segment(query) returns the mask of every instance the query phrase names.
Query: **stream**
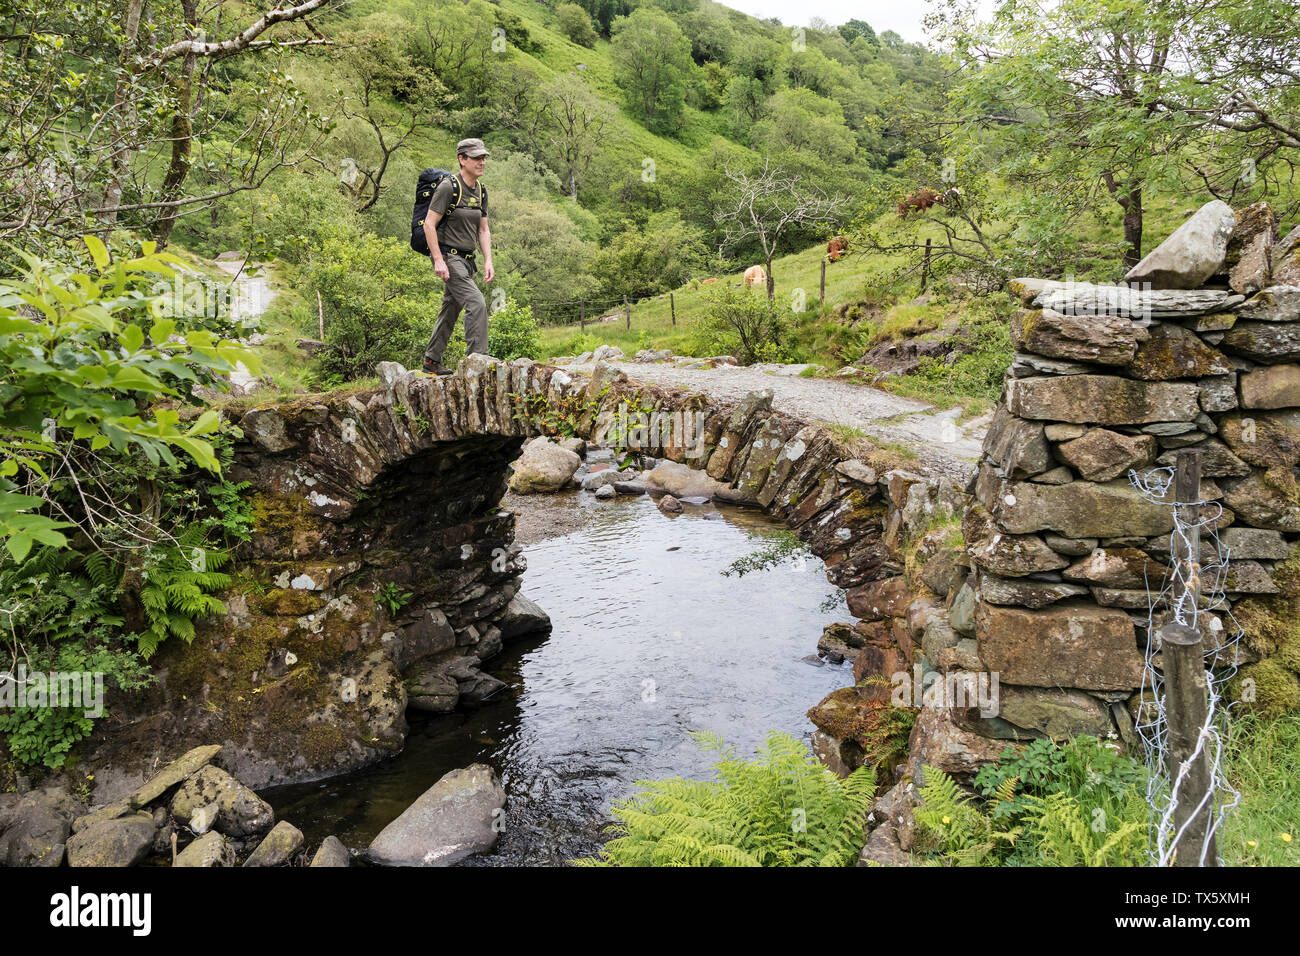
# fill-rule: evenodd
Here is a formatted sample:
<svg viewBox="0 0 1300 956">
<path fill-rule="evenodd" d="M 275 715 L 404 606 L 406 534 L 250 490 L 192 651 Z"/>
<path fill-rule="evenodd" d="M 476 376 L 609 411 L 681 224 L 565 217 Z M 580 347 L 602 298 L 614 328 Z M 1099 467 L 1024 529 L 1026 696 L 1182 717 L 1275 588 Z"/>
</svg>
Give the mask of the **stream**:
<svg viewBox="0 0 1300 956">
<path fill-rule="evenodd" d="M 350 847 L 361 848 L 445 773 L 478 761 L 492 765 L 501 775 L 508 799 L 505 829 L 494 851 L 461 865 L 558 865 L 599 850 L 611 802 L 633 794 L 635 780 L 671 776 L 708 777 L 714 756 L 700 752 L 689 732 L 713 730 L 749 756 L 774 728 L 807 740 L 812 728 L 804 713 L 831 691 L 852 681 L 847 666 L 823 665 L 814 654 L 823 625 L 846 616 L 842 595 L 826 581 L 822 562 L 810 555 L 738 577 L 721 574 L 735 561 L 761 549 L 783 526 L 754 510 L 686 504 L 683 515 L 668 519 L 647 496 L 600 501 L 574 491 L 551 497 L 538 508 L 580 508 L 588 518 L 580 530 L 528 546 L 522 591 L 552 615 L 553 633 L 511 644 L 484 669 L 509 685 L 496 698 L 474 709 L 449 715 L 408 714 L 412 727 L 404 752 L 379 766 L 325 781 L 266 790 L 278 817 L 295 823 L 313 846 L 332 833 Z M 822 604 L 837 594 L 834 608 Z"/>
</svg>

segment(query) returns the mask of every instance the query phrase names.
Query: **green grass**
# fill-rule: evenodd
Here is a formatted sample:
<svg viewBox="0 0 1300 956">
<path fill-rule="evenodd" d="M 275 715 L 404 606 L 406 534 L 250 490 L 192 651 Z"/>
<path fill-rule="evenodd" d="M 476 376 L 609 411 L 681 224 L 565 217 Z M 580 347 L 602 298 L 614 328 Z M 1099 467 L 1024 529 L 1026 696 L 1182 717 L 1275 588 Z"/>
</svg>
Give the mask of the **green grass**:
<svg viewBox="0 0 1300 956">
<path fill-rule="evenodd" d="M 1261 866 L 1294 866 L 1300 863 L 1300 779 L 1294 771 L 1300 761 L 1300 714 L 1291 714 L 1269 720 L 1245 714 L 1232 720 L 1228 745 L 1228 779 L 1242 794 L 1241 803 L 1227 818 L 1219 838 L 1219 853 L 1228 865 Z"/>
<path fill-rule="evenodd" d="M 668 293 L 631 304 L 631 324 L 628 328 L 621 306 L 613 310 L 614 321 L 587 323 L 587 333 L 599 339 L 600 343 L 618 345 L 630 356 L 637 348 L 672 349 L 679 354 L 691 354 L 691 328 L 704 312 L 709 285 L 693 281 L 673 292 L 677 325 L 672 322 L 672 310 Z M 798 252 L 789 253 L 773 261 L 776 302 L 787 307 L 798 289 L 803 291 L 806 309 L 796 315 L 796 338 L 805 353 L 800 359 L 837 367 L 843 364 L 830 351 L 837 343 L 836 330 L 849 324 L 837 316 L 829 317 L 818 306 L 820 267 L 826 248 L 820 243 Z M 832 305 L 843 302 L 859 302 L 892 263 L 887 257 L 852 255 L 826 266 L 826 301 Z M 543 355 L 571 354 L 563 350 L 579 331 L 578 324 L 542 328 L 541 343 Z M 716 276 L 718 283 L 741 285 L 744 267 L 734 272 Z M 752 294 L 761 295 L 761 289 L 754 289 Z"/>
</svg>

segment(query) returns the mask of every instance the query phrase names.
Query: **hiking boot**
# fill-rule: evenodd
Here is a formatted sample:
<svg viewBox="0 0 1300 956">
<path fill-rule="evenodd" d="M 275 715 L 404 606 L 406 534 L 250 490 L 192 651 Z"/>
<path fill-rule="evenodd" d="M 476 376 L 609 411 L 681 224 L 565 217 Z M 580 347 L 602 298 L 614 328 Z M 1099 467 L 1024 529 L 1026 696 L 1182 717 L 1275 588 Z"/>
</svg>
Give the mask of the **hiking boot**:
<svg viewBox="0 0 1300 956">
<path fill-rule="evenodd" d="M 440 364 L 425 360 L 423 363 L 422 370 L 424 373 L 438 376 L 447 376 L 454 373 Z"/>
</svg>

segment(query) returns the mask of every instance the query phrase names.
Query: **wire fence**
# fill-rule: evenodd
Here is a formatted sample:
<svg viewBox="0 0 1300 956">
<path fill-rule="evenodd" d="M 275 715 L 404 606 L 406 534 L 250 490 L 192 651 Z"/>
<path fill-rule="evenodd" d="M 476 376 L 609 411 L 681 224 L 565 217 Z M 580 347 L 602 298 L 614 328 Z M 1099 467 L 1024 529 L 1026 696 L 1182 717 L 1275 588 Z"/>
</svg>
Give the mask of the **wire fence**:
<svg viewBox="0 0 1300 956">
<path fill-rule="evenodd" d="M 1130 471 L 1130 483 L 1146 501 L 1172 509 L 1171 565 L 1157 592 L 1148 587 L 1148 639 L 1136 729 L 1145 744 L 1152 829 L 1151 859 L 1155 866 L 1189 865 L 1188 854 L 1194 854 L 1196 866 L 1218 865 L 1216 835 L 1230 812 L 1240 803 L 1240 795 L 1230 784 L 1225 769 L 1226 686 L 1236 674 L 1237 649 L 1244 631 L 1233 616 L 1226 590 L 1230 554 L 1216 531 L 1224 509 L 1218 502 L 1201 500 L 1199 493 L 1178 501 L 1174 467 L 1164 467 L 1140 475 Z M 1196 664 L 1204 673 L 1206 707 L 1203 718 L 1189 728 L 1195 740 L 1190 753 L 1178 753 L 1170 731 L 1181 716 L 1173 711 L 1177 697 L 1167 682 L 1169 661 L 1159 636 L 1173 623 L 1207 636 Z M 1208 784 L 1196 778 L 1198 770 L 1208 769 Z"/>
<path fill-rule="evenodd" d="M 625 309 L 629 309 L 638 304 L 621 297 L 561 300 L 535 299 L 528 300 L 534 317 L 540 325 L 551 326 L 576 325 L 600 321 L 611 316 L 616 320 L 626 321 Z"/>
</svg>

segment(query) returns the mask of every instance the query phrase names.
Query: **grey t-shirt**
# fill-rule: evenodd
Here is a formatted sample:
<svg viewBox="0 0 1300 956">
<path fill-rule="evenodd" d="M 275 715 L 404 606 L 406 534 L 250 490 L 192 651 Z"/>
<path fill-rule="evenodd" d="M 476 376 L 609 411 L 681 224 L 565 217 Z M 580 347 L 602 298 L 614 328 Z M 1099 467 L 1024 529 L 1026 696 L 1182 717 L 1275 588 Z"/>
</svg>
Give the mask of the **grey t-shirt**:
<svg viewBox="0 0 1300 956">
<path fill-rule="evenodd" d="M 461 194 L 460 203 L 447 215 L 447 209 L 452 197 L 452 180 L 448 178 L 439 184 L 431 198 L 429 209 L 444 217 L 439 223 L 438 238 L 440 247 L 445 255 L 451 247 L 466 253 L 477 250 L 480 221 L 489 215 L 487 196 L 480 182 L 473 190 L 466 186 L 463 179 L 460 180 Z"/>
</svg>

